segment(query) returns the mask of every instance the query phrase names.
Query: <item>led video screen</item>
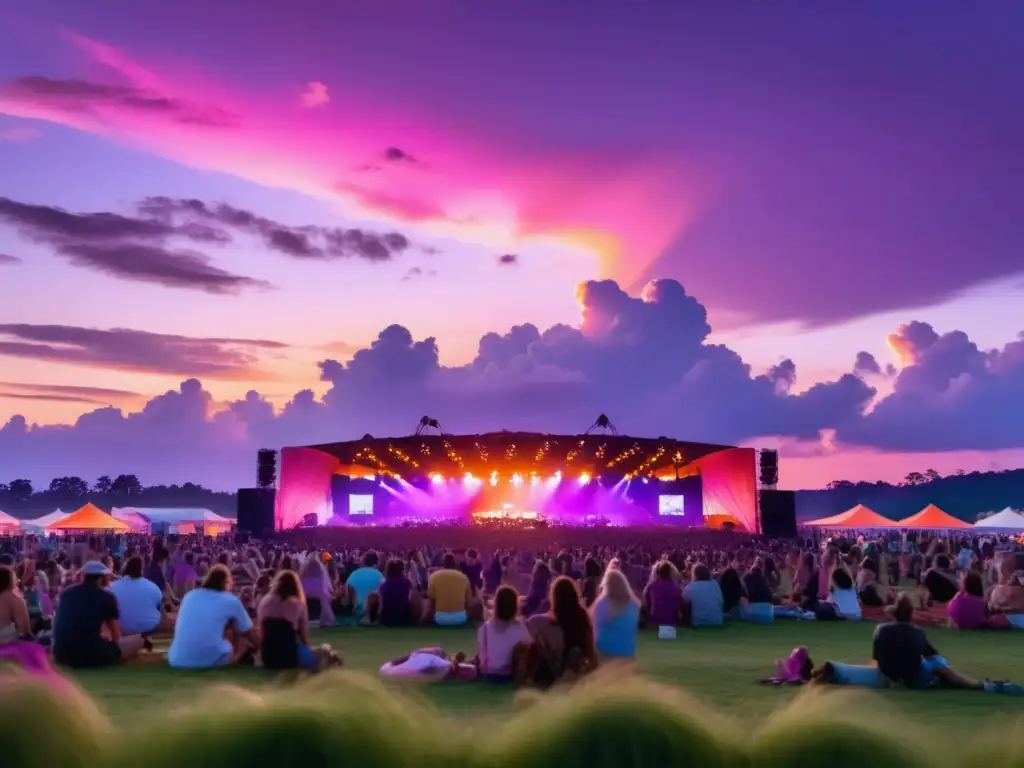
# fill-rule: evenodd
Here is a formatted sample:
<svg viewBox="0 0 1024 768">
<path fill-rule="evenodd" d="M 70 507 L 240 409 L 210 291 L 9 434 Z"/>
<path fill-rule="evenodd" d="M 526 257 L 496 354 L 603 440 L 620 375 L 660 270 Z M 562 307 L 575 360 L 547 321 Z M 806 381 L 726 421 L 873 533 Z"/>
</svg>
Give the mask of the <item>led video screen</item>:
<svg viewBox="0 0 1024 768">
<path fill-rule="evenodd" d="M 673 494 L 663 494 L 659 496 L 659 514 L 665 516 L 684 516 L 684 496 Z"/>
<path fill-rule="evenodd" d="M 371 494 L 349 494 L 349 515 L 372 515 L 374 510 L 374 496 Z"/>
</svg>

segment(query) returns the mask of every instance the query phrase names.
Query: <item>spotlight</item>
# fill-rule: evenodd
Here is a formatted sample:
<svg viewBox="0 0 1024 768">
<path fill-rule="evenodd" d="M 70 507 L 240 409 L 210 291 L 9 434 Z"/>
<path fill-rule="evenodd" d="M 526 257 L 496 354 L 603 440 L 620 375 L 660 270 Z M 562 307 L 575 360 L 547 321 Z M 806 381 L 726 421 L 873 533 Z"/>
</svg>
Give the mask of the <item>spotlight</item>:
<svg viewBox="0 0 1024 768">
<path fill-rule="evenodd" d="M 579 477 L 579 483 L 582 487 L 582 485 L 586 485 L 591 481 L 591 477 L 588 473 L 584 472 Z"/>
<path fill-rule="evenodd" d="M 496 486 L 498 482 L 499 477 L 497 471 L 491 471 L 489 480 L 491 486 Z"/>
<path fill-rule="evenodd" d="M 466 472 L 463 479 L 463 484 L 466 486 L 472 486 L 478 484 L 479 480 L 474 476 L 470 473 Z"/>
<path fill-rule="evenodd" d="M 537 485 L 539 481 L 539 478 L 536 472 L 532 472 L 530 476 L 530 484 L 533 485 Z"/>
<path fill-rule="evenodd" d="M 435 485 L 439 485 L 444 483 L 444 478 L 441 474 L 437 473 L 433 473 L 431 476 L 431 482 Z"/>
<path fill-rule="evenodd" d="M 511 478 L 511 482 L 513 485 L 518 487 L 522 484 L 523 480 L 522 476 L 518 473 L 514 473 Z"/>
</svg>

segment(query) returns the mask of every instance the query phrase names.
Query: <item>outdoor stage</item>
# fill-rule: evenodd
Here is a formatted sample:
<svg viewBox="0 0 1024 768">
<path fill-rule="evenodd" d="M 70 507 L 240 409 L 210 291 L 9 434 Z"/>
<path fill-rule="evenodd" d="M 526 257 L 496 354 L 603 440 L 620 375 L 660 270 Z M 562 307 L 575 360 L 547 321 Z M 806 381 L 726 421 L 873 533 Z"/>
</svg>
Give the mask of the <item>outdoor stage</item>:
<svg viewBox="0 0 1024 768">
<path fill-rule="evenodd" d="M 664 438 L 637 438 L 614 434 L 559 435 L 499 432 L 476 435 L 419 434 L 396 438 L 371 438 L 312 446 L 283 448 L 280 455 L 280 478 L 275 507 L 275 526 L 278 531 L 313 525 L 401 525 L 413 522 L 471 522 L 505 518 L 542 521 L 554 525 L 675 526 L 702 527 L 728 520 L 749 531 L 758 531 L 755 449 L 685 442 Z"/>
</svg>

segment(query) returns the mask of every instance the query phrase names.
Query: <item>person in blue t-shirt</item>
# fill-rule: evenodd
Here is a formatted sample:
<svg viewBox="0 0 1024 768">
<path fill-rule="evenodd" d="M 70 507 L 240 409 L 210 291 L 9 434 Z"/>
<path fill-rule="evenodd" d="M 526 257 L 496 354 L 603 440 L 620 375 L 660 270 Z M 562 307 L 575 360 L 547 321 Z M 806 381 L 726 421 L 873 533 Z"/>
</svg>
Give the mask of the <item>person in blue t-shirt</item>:
<svg viewBox="0 0 1024 768">
<path fill-rule="evenodd" d="M 210 569 L 200 588 L 190 590 L 182 601 L 176 622 L 173 640 L 168 653 L 168 662 L 171 667 L 183 669 L 210 669 L 238 662 L 259 647 L 258 636 L 248 613 L 239 598 L 231 592 L 231 574 L 226 566 L 219 564 Z"/>
<path fill-rule="evenodd" d="M 625 575 L 618 569 L 609 569 L 604 575 L 599 595 L 591 610 L 597 650 L 603 657 L 630 659 L 635 658 L 640 611 L 640 602 L 634 593 Z"/>
<path fill-rule="evenodd" d="M 693 569 L 691 582 L 685 586 L 682 593 L 684 604 L 684 613 L 689 619 L 689 625 L 695 628 L 717 626 L 722 626 L 724 619 L 723 605 L 724 601 L 722 591 L 717 581 L 713 580 L 709 568 L 703 564 L 697 564 Z"/>
<path fill-rule="evenodd" d="M 379 559 L 377 554 L 371 551 L 365 554 L 362 561 L 362 566 L 351 573 L 346 582 L 356 593 L 357 612 L 361 615 L 366 605 L 367 598 L 372 592 L 377 592 L 385 579 L 378 567 Z"/>
</svg>

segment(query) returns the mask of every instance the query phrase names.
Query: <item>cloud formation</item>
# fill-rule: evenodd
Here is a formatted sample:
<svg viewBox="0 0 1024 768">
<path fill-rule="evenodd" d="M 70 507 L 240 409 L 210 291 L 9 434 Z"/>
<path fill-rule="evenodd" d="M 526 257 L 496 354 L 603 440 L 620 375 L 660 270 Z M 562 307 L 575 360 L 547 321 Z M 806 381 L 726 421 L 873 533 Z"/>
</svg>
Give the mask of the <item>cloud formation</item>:
<svg viewBox="0 0 1024 768">
<path fill-rule="evenodd" d="M 329 88 L 323 83 L 318 81 L 312 81 L 307 84 L 306 89 L 300 96 L 300 103 L 303 107 L 310 108 L 314 108 L 324 106 L 330 102 Z"/>
<path fill-rule="evenodd" d="M 19 257 L 14 256 L 9 254 L 0 253 L 0 266 L 8 265 L 7 266 L 22 264 L 23 260 Z"/>
<path fill-rule="evenodd" d="M 498 266 L 512 266 L 518 264 L 518 255 L 511 253 L 501 254 L 497 259 Z"/>
<path fill-rule="evenodd" d="M 98 83 L 77 79 L 58 79 L 42 76 L 25 76 L 0 84 L 0 99 L 9 104 L 31 106 L 74 117 L 102 118 L 111 114 L 130 113 L 167 120 L 177 124 L 206 128 L 234 128 L 239 126 L 241 117 L 215 105 L 199 103 L 172 97 L 158 92 L 129 85 L 117 85 Z"/>
<path fill-rule="evenodd" d="M 140 407 L 148 400 L 148 396 L 135 392 L 125 390 L 83 386 L 21 383 L 17 382 L 0 382 L 0 399 L 36 400 L 97 405 L 115 405 L 131 407 Z"/>
<path fill-rule="evenodd" d="M 387 262 L 410 248 L 410 241 L 399 232 L 379 233 L 363 229 L 310 226 L 292 227 L 224 203 L 208 204 L 199 200 L 176 200 L 164 197 L 148 197 L 138 205 L 140 216 L 128 216 L 112 212 L 74 213 L 52 206 L 24 203 L 0 197 L 0 221 L 12 226 L 26 239 L 54 247 L 54 252 L 76 266 L 102 272 L 118 278 L 216 294 L 233 294 L 248 288 L 271 288 L 267 282 L 215 267 L 210 257 L 192 248 L 173 248 L 170 242 L 183 240 L 195 245 L 216 246 L 233 242 L 235 232 L 258 238 L 268 250 L 293 258 L 322 260 L 358 258 L 373 262 Z"/>
<path fill-rule="evenodd" d="M 598 413 L 607 413 L 625 433 L 727 444 L 767 437 L 813 442 L 825 434 L 841 443 L 899 450 L 987 449 L 1024 446 L 1024 410 L 1018 405 L 1024 386 L 1024 336 L 997 351 L 983 352 L 959 331 L 940 334 L 925 323 L 910 323 L 894 333 L 894 346 L 903 350 L 905 363 L 893 380 L 893 392 L 880 399 L 861 374 L 876 375 L 864 355 L 839 378 L 801 388 L 796 364 L 787 358 L 763 373 L 754 372 L 732 349 L 706 342 L 710 331 L 704 306 L 673 280 L 651 282 L 640 297 L 629 296 L 614 281 L 583 282 L 576 293 L 581 309 L 580 327 L 558 325 L 542 330 L 528 323 L 482 337 L 473 361 L 457 368 L 441 364 L 435 338 L 419 339 L 399 324 L 387 327 L 367 347 L 346 344 L 336 347 L 348 360 L 325 359 L 319 365 L 320 377 L 329 387 L 321 399 L 308 389 L 295 394 L 280 412 L 255 391 L 215 413 L 211 398 L 196 378 L 148 402 L 139 414 L 107 407 L 85 414 L 71 427 L 31 426 L 17 416 L 0 430 L 0 454 L 10 458 L 8 471 L 42 480 L 60 473 L 137 472 L 147 482 L 199 481 L 221 489 L 249 483 L 254 453 L 259 447 L 310 444 L 375 435 L 408 435 L 424 413 L 438 419 L 449 430 L 460 433 L 504 429 L 575 433 L 588 427 Z M 0 342 L 0 352 L 110 367 L 222 378 L 251 377 L 260 350 L 282 348 L 280 343 L 259 340 L 195 339 L 122 330 L 102 331 L 54 326 L 1 326 L 0 332 L 18 343 Z"/>
<path fill-rule="evenodd" d="M 100 329 L 60 325 L 0 324 L 0 355 L 108 369 L 234 380 L 265 377 L 258 365 L 260 352 L 286 349 L 287 345 L 280 342 L 258 339 L 202 338 L 165 334 L 129 329 Z"/>
</svg>

